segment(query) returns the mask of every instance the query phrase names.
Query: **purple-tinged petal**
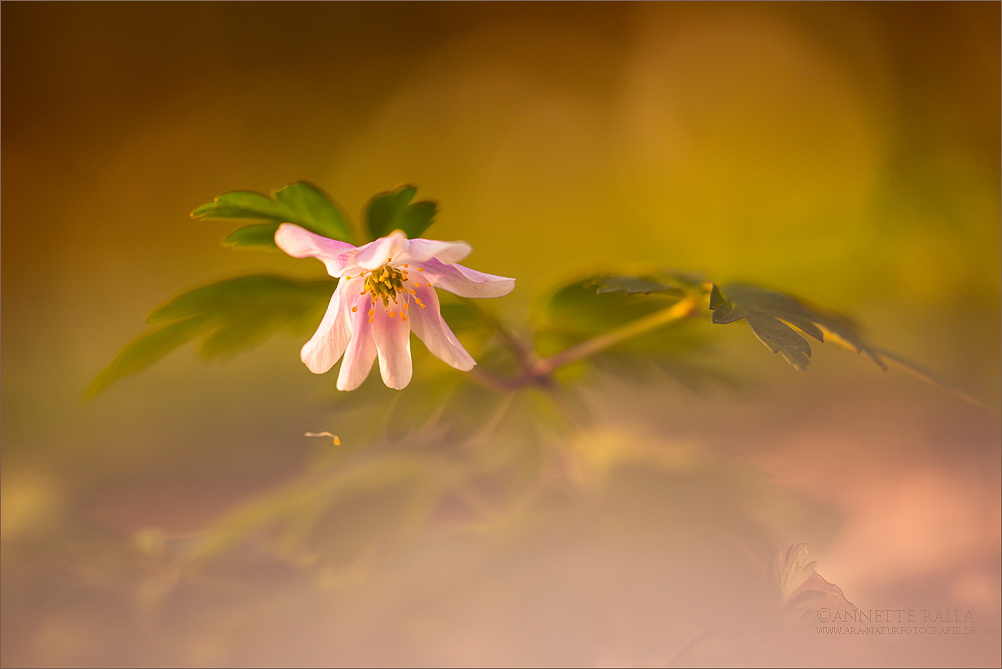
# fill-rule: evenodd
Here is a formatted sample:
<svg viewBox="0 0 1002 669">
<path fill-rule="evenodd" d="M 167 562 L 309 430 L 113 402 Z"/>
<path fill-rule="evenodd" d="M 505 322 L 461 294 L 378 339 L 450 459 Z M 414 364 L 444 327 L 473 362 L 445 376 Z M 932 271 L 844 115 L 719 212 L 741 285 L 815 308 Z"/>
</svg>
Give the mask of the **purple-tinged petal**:
<svg viewBox="0 0 1002 669">
<path fill-rule="evenodd" d="M 290 223 L 282 223 L 275 234 L 275 241 L 278 247 L 291 256 L 298 258 L 314 257 L 324 262 L 328 272 L 331 276 L 338 277 L 352 264 L 352 259 L 358 251 L 354 246 L 346 242 L 329 239 L 308 231 L 301 227 Z"/>
<path fill-rule="evenodd" d="M 457 264 L 447 265 L 433 259 L 422 263 L 423 273 L 429 277 L 429 281 L 436 287 L 441 288 L 462 297 L 477 298 L 486 298 L 503 296 L 511 292 L 514 287 L 515 279 L 492 275 L 476 271 Z M 411 276 L 420 279 L 420 274 L 412 273 Z"/>
<path fill-rule="evenodd" d="M 389 258 L 400 259 L 407 255 L 408 241 L 402 231 L 396 230 L 389 235 L 374 241 L 359 248 L 354 260 L 355 264 L 367 270 L 374 270 L 386 264 Z"/>
<path fill-rule="evenodd" d="M 465 258 L 472 252 L 472 248 L 468 243 L 460 241 L 456 242 L 449 242 L 421 239 L 414 239 L 409 241 L 409 256 L 417 261 L 425 261 L 435 258 L 445 264 L 452 264 Z"/>
<path fill-rule="evenodd" d="M 343 354 L 351 338 L 350 317 L 350 308 L 354 291 L 350 286 L 351 282 L 342 279 L 332 297 L 324 317 L 315 334 L 301 349 L 301 359 L 311 372 L 318 374 L 328 372 Z M 355 285 L 362 285 L 357 280 Z"/>
<path fill-rule="evenodd" d="M 426 306 L 422 309 L 413 297 L 410 301 L 409 318 L 413 331 L 429 350 L 434 355 L 451 366 L 462 371 L 468 371 L 474 367 L 476 363 L 458 340 L 440 314 L 440 305 L 434 289 L 423 286 L 415 288 L 415 295 Z"/>
<path fill-rule="evenodd" d="M 368 321 L 370 298 L 366 297 L 357 302 L 358 310 L 350 315 L 352 337 L 347 347 L 342 361 L 336 386 L 338 390 L 347 391 L 356 389 L 367 377 L 377 356 L 377 350 L 372 338 L 371 327 Z"/>
<path fill-rule="evenodd" d="M 403 299 L 399 306 L 389 302 L 389 310 L 395 314 L 391 318 L 388 311 L 381 303 L 377 303 L 374 310 L 374 322 L 372 326 L 372 338 L 378 351 L 380 372 L 386 386 L 398 390 L 407 386 L 412 377 L 412 363 L 410 347 L 410 323 L 402 320 Z"/>
</svg>

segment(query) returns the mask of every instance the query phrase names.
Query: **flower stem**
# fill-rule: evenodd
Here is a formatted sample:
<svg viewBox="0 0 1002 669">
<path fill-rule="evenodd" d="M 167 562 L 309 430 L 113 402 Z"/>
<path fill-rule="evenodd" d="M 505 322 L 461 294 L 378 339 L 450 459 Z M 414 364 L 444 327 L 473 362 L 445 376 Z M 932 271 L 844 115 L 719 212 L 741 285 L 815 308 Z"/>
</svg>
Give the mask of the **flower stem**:
<svg viewBox="0 0 1002 669">
<path fill-rule="evenodd" d="M 523 373 L 529 372 L 537 362 L 538 358 L 528 346 L 520 338 L 515 335 L 489 311 L 476 301 L 468 298 L 460 298 L 490 326 L 499 334 L 515 357 L 520 368 Z"/>
</svg>

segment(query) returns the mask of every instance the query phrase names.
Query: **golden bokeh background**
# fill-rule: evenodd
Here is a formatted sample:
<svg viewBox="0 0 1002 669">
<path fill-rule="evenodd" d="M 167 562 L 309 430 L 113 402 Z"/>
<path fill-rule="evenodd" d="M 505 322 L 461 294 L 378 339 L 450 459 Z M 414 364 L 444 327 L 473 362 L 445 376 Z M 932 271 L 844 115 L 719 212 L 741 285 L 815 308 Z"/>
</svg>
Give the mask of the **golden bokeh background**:
<svg viewBox="0 0 1002 669">
<path fill-rule="evenodd" d="M 267 629 L 268 616 L 202 633 L 171 626 L 162 648 L 123 645 L 115 630 L 126 585 L 115 584 L 114 569 L 89 571 L 148 527 L 184 536 L 234 504 L 297 473 L 310 455 L 299 434 L 328 428 L 332 375 L 313 377 L 296 360 L 300 341 L 284 336 L 225 365 L 201 363 L 189 347 L 86 404 L 79 397 L 89 382 L 142 327 L 145 313 L 191 285 L 262 270 L 316 277 L 319 266 L 218 244 L 233 226 L 188 218 L 193 208 L 230 189 L 268 190 L 303 179 L 325 188 L 355 220 L 369 196 L 406 181 L 441 207 L 429 237 L 471 242 L 470 267 L 518 279 L 516 291 L 495 306 L 516 325 L 555 284 L 600 268 L 655 266 L 701 272 L 718 281 L 744 280 L 795 293 L 860 318 L 874 340 L 951 378 L 997 412 L 1000 404 L 1000 115 L 1000 6 L 996 3 L 282 3 L 5 3 L 2 14 L 2 280 L 3 664 L 247 664 L 234 629 Z M 998 419 L 899 373 L 884 374 L 849 355 L 817 351 L 809 373 L 797 375 L 735 326 L 719 335 L 731 363 L 764 381 L 757 398 L 696 398 L 672 386 L 644 388 L 645 403 L 629 400 L 629 387 L 606 392 L 652 417 L 648 430 L 747 464 L 781 486 L 820 498 L 843 523 L 812 536 L 843 589 L 899 601 L 880 585 L 900 581 L 920 608 L 964 601 L 993 613 L 994 636 L 936 649 L 943 661 L 980 662 L 998 648 Z M 430 624 L 402 636 L 424 639 L 423 656 L 402 642 L 381 655 L 309 647 L 298 656 L 280 640 L 262 662 L 365 663 L 582 661 L 576 655 L 513 655 L 485 628 L 473 630 L 448 654 L 429 650 L 444 632 Z M 889 650 L 890 664 L 923 661 L 916 645 Z M 482 620 L 496 622 L 519 614 L 511 602 Z M 611 651 L 593 663 L 647 662 Z M 91 619 L 67 592 L 104 609 Z M 362 619 L 384 610 L 361 597 Z M 737 447 L 729 427 L 740 424 L 746 435 Z"/>
</svg>

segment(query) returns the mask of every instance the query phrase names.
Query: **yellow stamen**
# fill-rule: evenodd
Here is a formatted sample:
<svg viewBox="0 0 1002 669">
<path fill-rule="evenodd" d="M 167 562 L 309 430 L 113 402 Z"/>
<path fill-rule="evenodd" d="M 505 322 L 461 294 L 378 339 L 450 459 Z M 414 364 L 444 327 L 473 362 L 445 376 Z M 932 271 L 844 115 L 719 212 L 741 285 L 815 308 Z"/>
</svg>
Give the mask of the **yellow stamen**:
<svg viewBox="0 0 1002 669">
<path fill-rule="evenodd" d="M 357 312 L 357 306 L 353 306 L 351 310 L 353 312 Z"/>
<path fill-rule="evenodd" d="M 425 270 L 422 268 L 418 268 L 419 273 L 420 272 L 422 272 Z"/>
<path fill-rule="evenodd" d="M 404 263 L 403 267 L 406 268 L 407 268 L 410 266 L 406 263 Z"/>
<path fill-rule="evenodd" d="M 391 318 L 395 317 L 394 316 L 394 312 L 392 311 L 388 311 L 388 316 Z"/>
<path fill-rule="evenodd" d="M 361 295 L 369 294 L 373 306 L 381 301 L 388 314 L 394 313 L 389 310 L 390 301 L 394 304 L 396 313 L 403 314 L 400 310 L 401 301 L 397 299 L 398 291 L 406 291 L 414 294 L 413 290 L 405 285 L 409 280 L 406 272 L 399 268 L 387 264 L 374 270 L 368 270 L 359 275 L 359 279 L 365 277 L 364 290 Z M 374 312 L 370 308 L 370 318 L 374 318 Z M 408 308 L 405 303 L 402 308 Z"/>
</svg>

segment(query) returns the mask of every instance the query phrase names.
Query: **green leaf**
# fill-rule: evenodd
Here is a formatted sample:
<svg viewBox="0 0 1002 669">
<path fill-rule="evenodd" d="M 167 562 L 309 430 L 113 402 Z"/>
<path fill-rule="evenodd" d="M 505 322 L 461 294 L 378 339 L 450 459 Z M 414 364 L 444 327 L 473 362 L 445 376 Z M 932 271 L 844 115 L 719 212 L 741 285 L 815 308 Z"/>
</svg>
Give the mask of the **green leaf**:
<svg viewBox="0 0 1002 669">
<path fill-rule="evenodd" d="M 860 354 L 864 354 L 885 370 L 886 366 L 878 351 L 863 340 L 858 326 L 845 316 L 807 304 L 789 295 L 745 284 L 734 284 L 722 289 L 714 285 L 711 291 L 710 302 L 713 323 L 722 324 L 733 323 L 743 318 L 747 321 L 756 337 L 773 353 L 778 353 L 792 366 L 801 371 L 806 369 L 812 352 L 804 333 L 823 343 L 828 339 Z"/>
<path fill-rule="evenodd" d="M 577 344 L 669 308 L 687 295 L 705 293 L 703 278 L 664 271 L 642 275 L 600 275 L 571 283 L 555 293 L 546 306 L 545 319 L 537 330 L 536 345 L 542 355 L 551 355 Z M 588 362 L 608 373 L 636 379 L 655 374 L 666 374 L 692 389 L 701 390 L 719 383 L 736 383 L 727 373 L 716 370 L 704 359 L 708 346 L 708 326 L 684 318 L 668 327 L 659 327 L 629 338 L 589 358 Z M 582 365 L 574 369 L 561 371 L 561 378 L 568 381 L 587 369 Z"/>
<path fill-rule="evenodd" d="M 142 371 L 171 352 L 204 333 L 211 325 L 209 316 L 201 316 L 172 323 L 143 334 L 124 348 L 116 357 L 109 366 L 96 376 L 84 393 L 84 398 L 92 398 L 121 378 Z"/>
<path fill-rule="evenodd" d="M 402 185 L 393 190 L 377 194 L 367 203 L 365 216 L 366 226 L 373 240 L 387 235 L 396 229 L 400 229 L 411 239 L 420 237 L 433 222 L 437 211 L 437 203 L 430 201 L 422 201 L 411 203 L 417 191 L 416 186 Z"/>
<path fill-rule="evenodd" d="M 670 274 L 659 274 L 643 276 L 600 275 L 572 282 L 554 293 L 535 320 L 535 346 L 540 355 L 549 356 L 637 321 L 644 319 L 673 306 L 689 292 L 676 284 Z M 614 357 L 644 355 L 667 357 L 687 356 L 698 347 L 692 330 L 677 327 L 665 328 L 659 327 L 630 338 L 589 359 L 590 363 L 599 363 Z M 587 369 L 580 365 L 563 373 L 565 380 Z"/>
<path fill-rule="evenodd" d="M 572 282 L 557 291 L 546 304 L 545 313 L 546 329 L 579 336 L 583 338 L 595 335 L 630 320 L 639 318 L 677 302 L 677 295 L 661 292 L 645 295 L 628 295 L 623 289 L 600 294 L 604 277 L 599 276 Z"/>
<path fill-rule="evenodd" d="M 306 182 L 295 182 L 278 189 L 269 195 L 248 191 L 234 191 L 223 194 L 194 210 L 190 215 L 197 219 L 210 219 L 214 218 L 270 222 L 277 230 L 277 225 L 286 222 L 293 223 L 324 237 L 344 241 L 351 241 L 344 219 L 338 209 L 325 194 L 316 187 Z M 229 236 L 225 243 L 237 246 L 266 246 L 262 240 L 266 231 L 263 227 L 252 231 L 245 228 Z"/>
<path fill-rule="evenodd" d="M 254 224 L 240 228 L 229 235 L 225 238 L 223 244 L 228 246 L 261 247 L 266 247 L 277 248 L 274 237 L 280 223 L 272 222 L 273 223 Z"/>
<path fill-rule="evenodd" d="M 629 295 L 638 294 L 649 294 L 657 292 L 662 292 L 679 294 L 683 292 L 677 285 L 665 283 L 661 281 L 645 277 L 623 276 L 615 276 L 596 280 L 597 294 L 624 291 Z"/>
<path fill-rule="evenodd" d="M 336 279 L 298 280 L 268 275 L 252 275 L 222 281 L 187 291 L 151 313 L 146 322 L 152 328 L 125 347 L 105 370 L 96 377 L 85 392 L 85 397 L 94 397 L 120 378 L 144 370 L 174 350 L 201 336 L 200 353 L 208 359 L 231 355 L 258 345 L 284 329 L 302 335 L 308 334 L 319 322 L 337 284 Z"/>
<path fill-rule="evenodd" d="M 575 281 L 558 290 L 550 299 L 546 306 L 546 318 L 551 330 L 590 336 L 670 306 L 675 303 L 691 290 L 698 290 L 699 282 L 692 283 L 693 278 L 668 272 L 646 275 L 598 275 Z"/>
</svg>

